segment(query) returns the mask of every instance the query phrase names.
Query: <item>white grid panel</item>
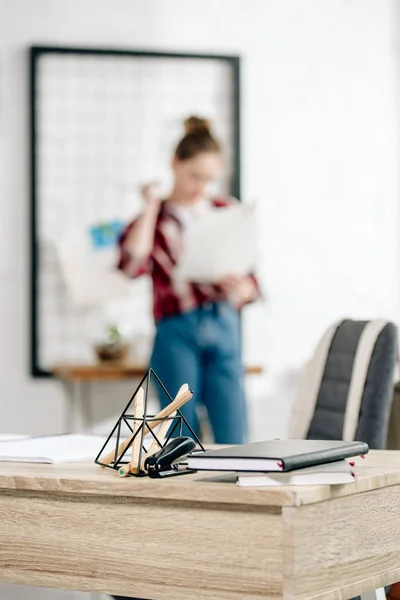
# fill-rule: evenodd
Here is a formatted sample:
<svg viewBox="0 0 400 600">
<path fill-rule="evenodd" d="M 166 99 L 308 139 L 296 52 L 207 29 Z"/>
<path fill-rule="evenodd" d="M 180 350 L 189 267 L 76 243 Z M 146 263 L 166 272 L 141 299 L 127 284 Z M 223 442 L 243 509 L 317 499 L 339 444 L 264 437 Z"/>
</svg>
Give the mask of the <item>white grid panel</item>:
<svg viewBox="0 0 400 600">
<path fill-rule="evenodd" d="M 160 180 L 166 190 L 171 183 L 169 166 L 173 149 L 182 133 L 183 119 L 192 114 L 208 117 L 215 126 L 215 133 L 223 145 L 227 166 L 223 179 L 218 183 L 219 191 L 226 193 L 232 172 L 233 126 L 233 83 L 231 64 L 222 60 L 93 54 L 44 54 L 39 54 L 36 83 L 36 99 L 37 229 L 39 254 L 38 291 L 38 361 L 41 368 L 49 369 L 58 362 L 89 360 L 92 355 L 93 332 L 99 311 L 75 308 L 68 299 L 55 250 L 56 241 L 68 230 L 78 225 L 88 226 L 114 219 L 130 220 L 140 209 L 141 204 L 137 192 L 139 185 L 148 180 Z M 112 305 L 120 321 L 134 336 L 151 327 L 151 302 L 148 282 L 132 283 L 132 296 Z"/>
</svg>

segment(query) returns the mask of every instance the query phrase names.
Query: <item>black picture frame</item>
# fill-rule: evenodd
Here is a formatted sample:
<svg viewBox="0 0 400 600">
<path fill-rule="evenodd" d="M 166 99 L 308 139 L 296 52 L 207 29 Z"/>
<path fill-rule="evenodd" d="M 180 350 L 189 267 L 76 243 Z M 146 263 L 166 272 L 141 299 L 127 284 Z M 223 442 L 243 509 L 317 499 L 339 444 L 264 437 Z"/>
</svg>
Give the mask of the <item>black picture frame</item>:
<svg viewBox="0 0 400 600">
<path fill-rule="evenodd" d="M 30 279 L 29 311 L 30 317 L 30 375 L 35 378 L 48 378 L 53 376 L 52 372 L 47 370 L 40 365 L 39 358 L 39 340 L 40 334 L 38 295 L 39 291 L 38 280 L 39 261 L 38 242 L 38 220 L 37 216 L 38 202 L 37 175 L 37 132 L 36 109 L 36 88 L 38 64 L 41 56 L 51 54 L 59 54 L 119 56 L 178 59 L 196 59 L 218 61 L 222 61 L 229 65 L 232 71 L 232 83 L 233 95 L 232 100 L 233 138 L 233 172 L 230 192 L 240 200 L 241 195 L 240 118 L 240 57 L 236 55 L 219 55 L 221 54 L 167 52 L 144 50 L 66 47 L 48 46 L 30 46 L 29 51 L 29 120 L 30 138 L 29 142 L 30 164 L 30 217 L 29 221 Z"/>
</svg>

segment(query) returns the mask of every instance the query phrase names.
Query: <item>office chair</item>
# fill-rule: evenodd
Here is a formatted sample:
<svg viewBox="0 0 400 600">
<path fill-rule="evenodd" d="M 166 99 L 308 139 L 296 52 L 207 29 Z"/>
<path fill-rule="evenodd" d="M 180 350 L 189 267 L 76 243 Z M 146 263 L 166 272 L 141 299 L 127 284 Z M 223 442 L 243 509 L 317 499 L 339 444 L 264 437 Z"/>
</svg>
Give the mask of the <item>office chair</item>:
<svg viewBox="0 0 400 600">
<path fill-rule="evenodd" d="M 363 321 L 346 320 L 335 324 L 324 333 L 311 360 L 303 371 L 302 379 L 297 397 L 292 409 L 289 430 L 289 438 L 325 439 L 340 439 L 365 441 L 373 449 L 385 448 L 393 393 L 394 374 L 398 358 L 398 348 L 397 329 L 393 323 L 386 321 Z"/>
<path fill-rule="evenodd" d="M 358 369 L 364 370 L 365 376 L 361 382 L 361 398 L 354 438 L 365 442 L 373 449 L 384 449 L 386 444 L 393 392 L 394 375 L 398 353 L 397 329 L 393 323 L 385 322 L 380 329 L 375 329 L 376 335 L 372 342 L 373 346 L 371 354 L 366 353 L 358 363 Z M 342 439 L 344 431 L 347 403 L 354 371 L 355 361 L 360 341 L 368 322 L 345 320 L 338 326 L 332 340 L 328 353 L 313 415 L 307 434 L 307 439 Z M 362 365 L 362 360 L 369 362 Z"/>
<path fill-rule="evenodd" d="M 397 328 L 393 323 L 385 321 L 363 321 L 345 320 L 329 328 L 322 338 L 312 359 L 305 370 L 302 387 L 293 408 L 290 429 L 290 437 L 305 437 L 309 439 L 337 440 L 341 439 L 365 441 L 371 449 L 382 449 L 386 447 L 389 421 L 393 396 L 394 376 L 398 358 L 398 343 Z M 362 600 L 385 600 L 385 590 L 381 588 L 360 596 Z"/>
</svg>

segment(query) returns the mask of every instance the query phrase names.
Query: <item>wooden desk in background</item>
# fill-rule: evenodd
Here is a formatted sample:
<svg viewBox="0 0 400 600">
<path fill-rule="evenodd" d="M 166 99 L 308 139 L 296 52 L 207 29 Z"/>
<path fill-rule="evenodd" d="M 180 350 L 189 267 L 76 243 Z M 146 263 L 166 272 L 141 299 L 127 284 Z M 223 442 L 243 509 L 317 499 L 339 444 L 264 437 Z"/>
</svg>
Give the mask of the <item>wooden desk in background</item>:
<svg viewBox="0 0 400 600">
<path fill-rule="evenodd" d="M 360 479 L 352 485 L 285 488 L 240 488 L 220 475 L 198 474 L 159 480 L 120 478 L 113 472 L 88 463 L 60 465 L 0 463 L 0 582 L 126 595 L 155 600 L 311 600 L 344 600 L 400 579 L 400 452 L 375 451 L 370 453 L 358 469 Z"/>
<path fill-rule="evenodd" d="M 91 426 L 90 419 L 91 385 L 96 382 L 123 381 L 129 379 L 136 379 L 140 380 L 145 374 L 148 368 L 148 364 L 137 362 L 105 363 L 98 363 L 89 364 L 64 364 L 58 365 L 53 368 L 53 375 L 68 384 L 71 388 L 70 398 L 72 403 L 71 409 L 71 424 L 66 428 L 70 431 L 77 432 L 85 431 Z M 262 374 L 264 370 L 263 366 L 255 365 L 249 365 L 245 367 L 245 374 Z"/>
</svg>

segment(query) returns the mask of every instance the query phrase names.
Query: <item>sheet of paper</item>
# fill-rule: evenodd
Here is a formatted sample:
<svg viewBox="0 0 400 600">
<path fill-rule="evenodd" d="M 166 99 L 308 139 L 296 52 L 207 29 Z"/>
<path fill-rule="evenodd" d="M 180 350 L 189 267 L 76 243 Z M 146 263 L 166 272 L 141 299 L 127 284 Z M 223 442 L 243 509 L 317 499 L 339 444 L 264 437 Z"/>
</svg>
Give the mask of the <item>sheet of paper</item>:
<svg viewBox="0 0 400 600">
<path fill-rule="evenodd" d="M 94 460 L 103 446 L 106 440 L 106 436 L 101 436 L 78 434 L 68 434 L 66 435 L 61 435 L 38 437 L 30 437 L 22 439 L 9 439 L 5 441 L 0 438 L 0 462 L 14 462 L 47 463 L 51 464 L 89 460 Z M 115 449 L 116 437 L 112 437 L 103 452 L 102 456 Z M 147 448 L 151 445 L 154 436 L 148 435 L 144 439 L 144 447 Z M 130 459 L 131 453 L 130 448 L 124 456 L 124 460 Z M 124 441 L 125 438 L 121 438 L 120 443 Z"/>
<path fill-rule="evenodd" d="M 232 207 L 221 209 L 216 209 L 202 217 L 187 229 L 184 239 L 184 248 L 181 259 L 176 269 L 176 279 L 200 283 L 214 283 L 219 281 L 225 276 L 231 274 L 246 275 L 255 269 L 257 260 L 257 213 L 255 205 L 239 204 Z"/>
<path fill-rule="evenodd" d="M 30 436 L 23 434 L 16 434 L 0 433 L 0 442 L 21 440 L 22 439 L 26 439 L 30 437 Z"/>
<path fill-rule="evenodd" d="M 32 437 L 27 439 L 7 441 L 0 442 L 0 461 L 51 463 L 74 462 L 76 461 L 94 459 L 100 450 L 106 439 L 102 436 L 95 436 L 75 434 L 62 435 L 39 437 Z"/>
</svg>

